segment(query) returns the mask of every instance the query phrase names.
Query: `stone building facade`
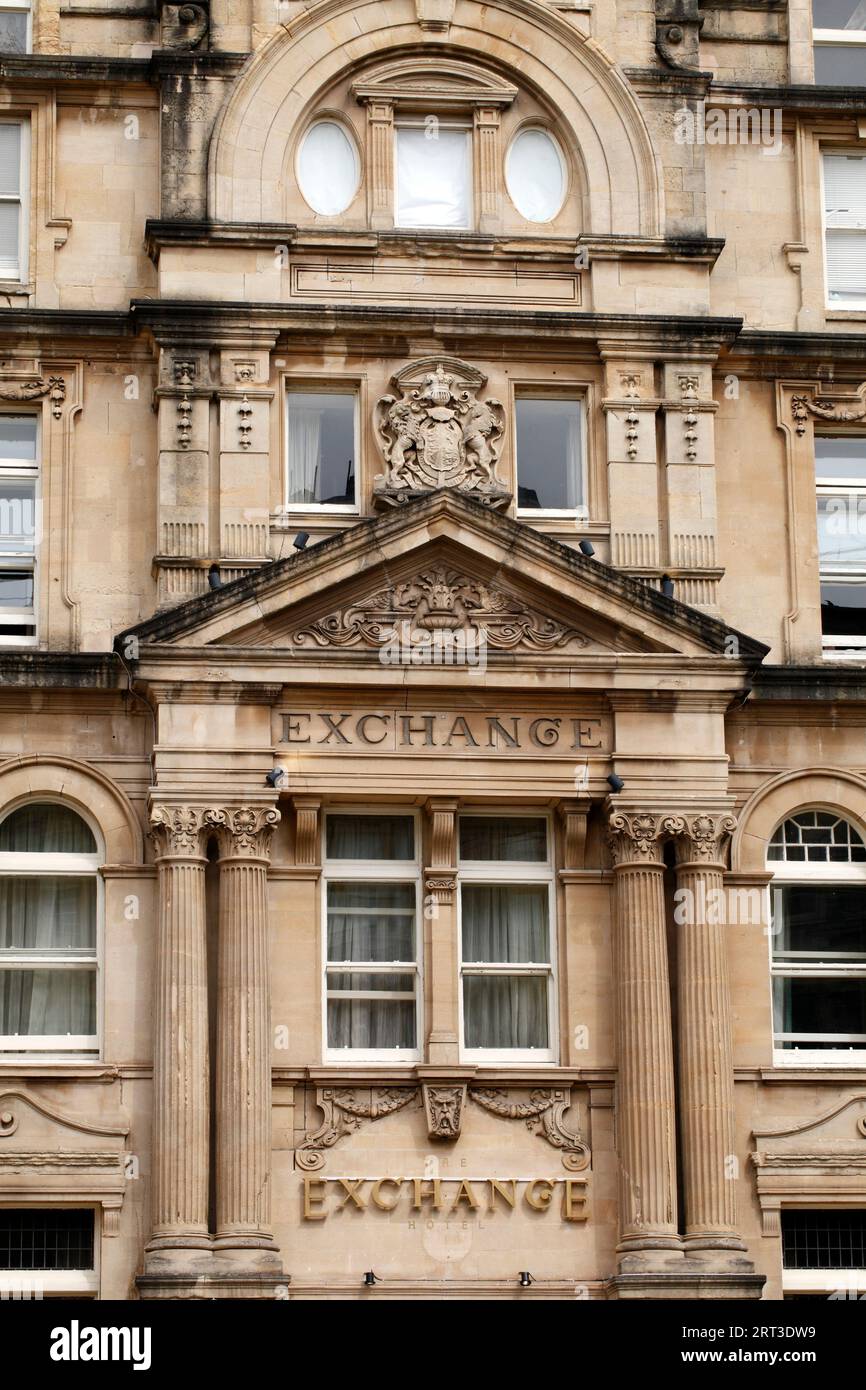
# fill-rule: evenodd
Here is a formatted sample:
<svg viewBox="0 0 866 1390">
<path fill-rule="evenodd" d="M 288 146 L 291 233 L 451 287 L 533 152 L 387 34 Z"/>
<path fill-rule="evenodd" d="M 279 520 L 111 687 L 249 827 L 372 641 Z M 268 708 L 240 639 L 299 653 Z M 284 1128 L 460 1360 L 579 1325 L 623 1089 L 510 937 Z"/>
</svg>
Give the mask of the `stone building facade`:
<svg viewBox="0 0 866 1390">
<path fill-rule="evenodd" d="M 866 674 L 866 557 L 866 46 L 854 4 L 781 0 L 209 0 L 88 5 L 44 0 L 4 9 L 0 63 L 0 1169 L 0 1286 L 111 1298 L 780 1298 L 866 1289 Z"/>
</svg>

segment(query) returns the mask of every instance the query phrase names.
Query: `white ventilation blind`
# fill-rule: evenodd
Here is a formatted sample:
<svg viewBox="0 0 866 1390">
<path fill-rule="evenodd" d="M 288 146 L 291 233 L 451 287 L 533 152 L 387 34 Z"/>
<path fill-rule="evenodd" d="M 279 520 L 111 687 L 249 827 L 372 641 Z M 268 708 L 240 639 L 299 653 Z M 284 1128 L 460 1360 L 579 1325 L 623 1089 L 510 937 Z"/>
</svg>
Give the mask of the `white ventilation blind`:
<svg viewBox="0 0 866 1390">
<path fill-rule="evenodd" d="M 22 147 L 22 127 L 20 123 L 0 122 L 0 278 L 18 278 L 21 273 L 20 243 L 21 239 Z"/>
<path fill-rule="evenodd" d="M 853 307 L 866 305 L 866 156 L 841 154 L 824 155 L 824 185 L 828 298 L 831 304 L 846 304 Z"/>
<path fill-rule="evenodd" d="M 420 128 L 400 127 L 396 133 L 396 222 L 399 227 L 467 228 L 470 224 L 471 189 L 471 156 L 470 131 L 463 129 L 447 128 L 440 124 Z"/>
</svg>

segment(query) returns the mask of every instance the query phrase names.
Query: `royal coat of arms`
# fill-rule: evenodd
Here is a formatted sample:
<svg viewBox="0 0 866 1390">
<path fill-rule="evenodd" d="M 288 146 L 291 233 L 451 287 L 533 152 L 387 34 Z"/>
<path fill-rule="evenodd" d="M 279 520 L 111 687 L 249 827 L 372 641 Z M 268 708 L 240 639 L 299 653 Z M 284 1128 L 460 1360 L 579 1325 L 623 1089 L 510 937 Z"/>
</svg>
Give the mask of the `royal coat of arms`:
<svg viewBox="0 0 866 1390">
<path fill-rule="evenodd" d="M 486 379 L 464 363 L 449 361 L 450 370 L 440 361 L 433 370 L 425 370 L 426 363 L 407 367 L 393 379 L 400 396 L 389 395 L 380 399 L 376 408 L 376 427 L 387 470 L 373 481 L 376 494 L 389 502 L 444 487 L 454 487 L 477 495 L 480 500 L 502 506 L 510 496 L 495 472 L 504 425 L 504 410 L 499 400 L 480 401 L 476 395 Z"/>
</svg>

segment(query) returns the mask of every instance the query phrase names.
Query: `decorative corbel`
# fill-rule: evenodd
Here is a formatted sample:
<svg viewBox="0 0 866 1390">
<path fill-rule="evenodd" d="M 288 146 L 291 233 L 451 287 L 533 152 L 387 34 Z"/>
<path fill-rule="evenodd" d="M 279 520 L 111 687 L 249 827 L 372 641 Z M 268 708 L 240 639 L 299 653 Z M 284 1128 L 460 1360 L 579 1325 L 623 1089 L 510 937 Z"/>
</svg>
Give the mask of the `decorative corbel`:
<svg viewBox="0 0 866 1390">
<path fill-rule="evenodd" d="M 460 1137 L 467 1090 L 467 1084 L 434 1084 L 422 1083 L 422 1093 L 429 1138 L 433 1140 L 455 1140 Z"/>
<path fill-rule="evenodd" d="M 699 65 L 699 35 L 704 22 L 699 12 L 699 0 L 656 0 L 656 26 L 655 49 L 665 66 L 676 72 L 696 76 L 702 74 Z"/>
</svg>

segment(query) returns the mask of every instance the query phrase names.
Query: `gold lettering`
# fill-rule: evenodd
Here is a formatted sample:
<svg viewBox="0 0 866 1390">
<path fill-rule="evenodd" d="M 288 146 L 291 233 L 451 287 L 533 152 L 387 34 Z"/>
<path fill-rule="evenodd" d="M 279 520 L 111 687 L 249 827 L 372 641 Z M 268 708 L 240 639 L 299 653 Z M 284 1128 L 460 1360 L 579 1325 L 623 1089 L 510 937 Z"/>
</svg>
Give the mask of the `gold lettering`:
<svg viewBox="0 0 866 1390">
<path fill-rule="evenodd" d="M 371 1194 L 371 1200 L 378 1208 L 384 1211 L 393 1211 L 399 1200 L 400 1194 L 399 1190 L 405 1180 L 385 1177 L 378 1180 L 374 1183 Z M 388 1203 L 381 1198 L 381 1189 L 386 1184 L 395 1186 L 397 1190 L 392 1202 Z"/>
<path fill-rule="evenodd" d="M 359 1196 L 358 1191 L 363 1185 L 366 1179 L 353 1180 L 340 1178 L 339 1181 L 347 1194 L 338 1210 L 346 1209 L 351 1200 L 358 1209 L 362 1210 L 366 1210 L 366 1199 Z"/>
<path fill-rule="evenodd" d="M 425 1179 L 413 1178 L 414 1192 L 412 1205 L 413 1209 L 421 1210 L 423 1201 L 431 1202 L 433 1210 L 442 1210 L 441 1179 L 436 1179 L 429 1180 L 433 1190 L 426 1192 L 422 1191 Z"/>
<path fill-rule="evenodd" d="M 534 1210 L 544 1211 L 548 1209 L 552 1199 L 554 1184 L 550 1180 L 538 1179 L 528 1184 L 525 1194 L 526 1201 Z M 537 1194 L 536 1189 L 542 1189 Z"/>
<path fill-rule="evenodd" d="M 455 1211 L 460 1203 L 464 1202 L 474 1210 L 478 1210 L 480 1206 L 479 1202 L 467 1180 L 461 1180 L 451 1210 Z"/>
<path fill-rule="evenodd" d="M 324 1220 L 327 1214 L 324 1209 L 319 1209 L 319 1204 L 324 1205 L 324 1195 L 318 1190 L 325 1187 L 325 1179 L 304 1174 L 304 1199 L 303 1216 L 305 1220 Z M 313 1202 L 317 1204 L 314 1208 Z"/>
<path fill-rule="evenodd" d="M 586 1205 L 586 1187 L 585 1180 L 573 1178 L 564 1179 L 563 1218 L 568 1221 L 583 1221 L 587 1220 Z M 579 1189 L 575 1193 L 574 1189 Z"/>
<path fill-rule="evenodd" d="M 495 1209 L 495 1200 L 498 1193 L 510 1208 L 514 1209 L 516 1200 L 515 1179 L 502 1181 L 491 1179 L 489 1183 L 490 1191 L 488 1210 L 492 1213 Z M 510 1192 L 505 1189 L 510 1186 Z"/>
</svg>

